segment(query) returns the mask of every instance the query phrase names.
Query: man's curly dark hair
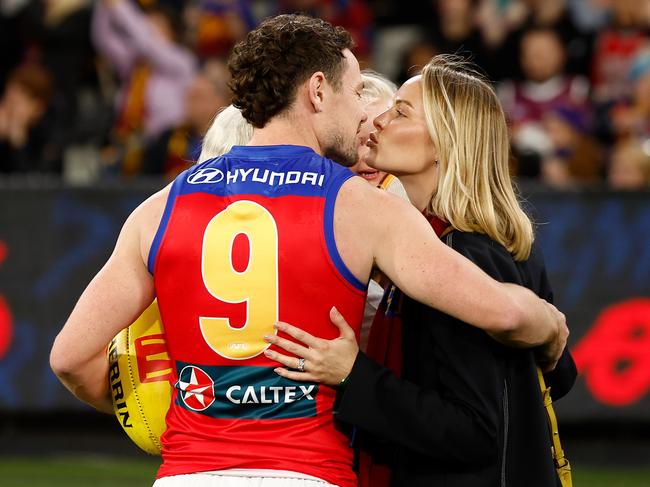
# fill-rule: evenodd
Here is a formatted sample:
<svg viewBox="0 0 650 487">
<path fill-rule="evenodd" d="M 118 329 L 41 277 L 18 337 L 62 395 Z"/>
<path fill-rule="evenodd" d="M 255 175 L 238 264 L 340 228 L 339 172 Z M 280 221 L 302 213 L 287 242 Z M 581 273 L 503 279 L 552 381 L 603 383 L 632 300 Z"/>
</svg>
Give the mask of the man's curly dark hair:
<svg viewBox="0 0 650 487">
<path fill-rule="evenodd" d="M 345 29 L 333 26 L 326 21 L 302 15 L 282 15 L 265 20 L 258 28 L 248 33 L 247 37 L 235 46 L 229 60 L 228 65 L 232 77 L 229 85 L 233 93 L 233 105 L 240 109 L 245 119 L 257 128 L 263 128 L 271 118 L 290 107 L 294 99 L 297 87 L 317 71 L 322 71 L 335 90 L 340 88 L 344 64 L 343 50 L 352 48 L 354 44 L 350 35 Z"/>
</svg>

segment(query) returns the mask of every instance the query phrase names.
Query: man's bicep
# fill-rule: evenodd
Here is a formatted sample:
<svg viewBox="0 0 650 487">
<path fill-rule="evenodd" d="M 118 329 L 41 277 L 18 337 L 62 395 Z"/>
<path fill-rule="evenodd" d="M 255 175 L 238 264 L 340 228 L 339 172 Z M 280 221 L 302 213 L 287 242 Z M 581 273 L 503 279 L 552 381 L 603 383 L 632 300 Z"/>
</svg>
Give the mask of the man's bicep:
<svg viewBox="0 0 650 487">
<path fill-rule="evenodd" d="M 420 215 L 403 212 L 401 217 L 392 219 L 393 232 L 384 236 L 380 243 L 381 248 L 378 252 L 378 265 L 401 290 L 414 299 L 487 331 L 497 330 L 509 323 L 507 311 L 512 309 L 512 303 L 508 295 L 498 282 L 492 279 L 468 259 L 447 246 L 439 240 L 426 220 Z"/>
<path fill-rule="evenodd" d="M 435 248 L 440 242 L 427 221 L 411 204 L 400 200 L 392 195 L 382 195 L 380 199 L 381 205 L 380 210 L 374 213 L 376 219 L 373 223 L 374 245 L 374 258 L 377 265 L 387 276 L 405 292 L 419 285 L 422 280 L 418 267 L 418 261 L 424 257 L 435 252 Z"/>
<path fill-rule="evenodd" d="M 105 265 L 95 277 L 84 292 L 74 312 L 79 308 L 85 314 L 93 317 L 105 323 L 103 335 L 110 339 L 120 330 L 132 323 L 139 315 L 154 299 L 154 292 L 153 279 L 137 253 L 137 256 L 129 257 L 119 254 L 112 255 Z"/>
<path fill-rule="evenodd" d="M 441 275 L 445 275 L 445 270 L 434 265 L 445 246 L 440 241 L 426 219 L 414 208 L 401 204 L 388 206 L 383 213 L 383 232 L 378 238 L 375 256 L 378 267 L 405 293 L 415 299 L 436 308 L 438 293 L 433 290 Z"/>
</svg>

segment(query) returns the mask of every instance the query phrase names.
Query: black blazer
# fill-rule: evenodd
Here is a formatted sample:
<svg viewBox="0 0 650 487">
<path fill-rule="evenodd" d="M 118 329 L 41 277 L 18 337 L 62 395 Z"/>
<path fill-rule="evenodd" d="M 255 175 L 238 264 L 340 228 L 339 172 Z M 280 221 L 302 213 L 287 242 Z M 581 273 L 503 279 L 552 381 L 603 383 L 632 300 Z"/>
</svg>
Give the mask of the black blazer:
<svg viewBox="0 0 650 487">
<path fill-rule="evenodd" d="M 360 352 L 344 390 L 338 393 L 335 414 L 339 420 L 358 427 L 362 441 L 392 466 L 392 486 L 461 487 L 553 487 L 559 484 L 551 456 L 551 444 L 536 371 L 533 351 L 504 347 L 481 330 L 406 297 L 402 307 L 403 327 L 402 379 Z M 548 301 L 552 301 L 552 294 L 541 255 L 535 248 L 527 262 L 516 262 L 504 247 L 483 235 L 455 231 L 446 236 L 447 244 L 470 259 L 496 280 L 524 285 Z M 545 377 L 555 400 L 566 394 L 576 381 L 576 367 L 566 349 L 556 370 Z"/>
</svg>

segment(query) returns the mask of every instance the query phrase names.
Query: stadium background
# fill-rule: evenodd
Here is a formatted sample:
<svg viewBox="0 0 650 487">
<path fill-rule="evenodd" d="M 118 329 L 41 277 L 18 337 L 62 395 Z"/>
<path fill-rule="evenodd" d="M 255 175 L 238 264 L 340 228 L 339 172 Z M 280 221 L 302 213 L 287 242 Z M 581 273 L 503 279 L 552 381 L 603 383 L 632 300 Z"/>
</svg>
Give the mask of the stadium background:
<svg viewBox="0 0 650 487">
<path fill-rule="evenodd" d="M 649 0 L 454 0 L 401 2 L 376 0 L 198 1 L 141 1 L 133 11 L 119 4 L 126 0 L 64 0 L 50 1 L 0 0 L 0 341 L 0 485 L 149 485 L 157 463 L 131 445 L 115 420 L 89 411 L 62 388 L 49 370 L 47 359 L 51 343 L 84 287 L 110 253 L 121 224 L 131 210 L 195 158 L 202 131 L 214 113 L 228 102 L 224 60 L 235 41 L 267 15 L 287 11 L 307 11 L 348 28 L 354 34 L 362 67 L 377 69 L 399 83 L 436 52 L 460 52 L 472 56 L 495 84 L 507 110 L 512 130 L 513 170 L 536 223 L 559 306 L 567 315 L 572 332 L 569 343 L 582 373 L 573 392 L 557 405 L 562 437 L 574 466 L 576 486 L 650 486 L 650 56 L 648 41 Z M 171 84 L 180 107 L 175 114 L 147 108 L 156 94 L 154 80 L 164 76 L 154 58 L 147 58 L 145 47 L 161 50 L 156 55 L 189 60 L 184 84 Z M 169 41 L 150 46 L 128 29 L 157 17 L 172 18 Z M 102 14 L 138 62 L 125 71 L 102 39 Z"/>
</svg>

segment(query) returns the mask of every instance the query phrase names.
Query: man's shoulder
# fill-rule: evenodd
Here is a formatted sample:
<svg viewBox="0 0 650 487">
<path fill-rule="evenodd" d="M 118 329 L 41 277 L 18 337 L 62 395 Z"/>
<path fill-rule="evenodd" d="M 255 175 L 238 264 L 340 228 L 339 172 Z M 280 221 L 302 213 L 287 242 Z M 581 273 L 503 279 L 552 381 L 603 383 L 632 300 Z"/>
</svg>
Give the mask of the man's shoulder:
<svg viewBox="0 0 650 487">
<path fill-rule="evenodd" d="M 172 184 L 168 184 L 167 186 L 150 196 L 137 207 L 132 213 L 129 218 L 139 227 L 144 228 L 155 226 L 157 227 L 157 223 L 161 220 L 169 195 Z"/>
<path fill-rule="evenodd" d="M 361 177 L 354 176 L 345 181 L 338 192 L 335 209 L 335 219 L 345 221 L 358 228 L 360 233 L 367 242 L 375 236 L 383 235 L 387 230 L 396 227 L 409 227 L 425 221 L 421 214 L 407 201 L 384 190 L 379 189 L 371 185 Z"/>
<path fill-rule="evenodd" d="M 352 197 L 358 199 L 375 203 L 380 205 L 394 208 L 401 207 L 412 208 L 412 204 L 403 198 L 388 191 L 380 189 L 370 184 L 362 178 L 356 175 L 346 180 L 341 189 L 342 191 L 349 192 Z"/>
<path fill-rule="evenodd" d="M 371 185 L 361 177 L 356 176 L 352 176 L 343 183 L 339 191 L 337 202 L 337 206 L 348 207 L 366 215 L 368 219 L 386 212 L 400 211 L 396 208 L 400 205 L 400 198 L 390 194 Z"/>
</svg>

